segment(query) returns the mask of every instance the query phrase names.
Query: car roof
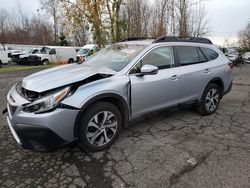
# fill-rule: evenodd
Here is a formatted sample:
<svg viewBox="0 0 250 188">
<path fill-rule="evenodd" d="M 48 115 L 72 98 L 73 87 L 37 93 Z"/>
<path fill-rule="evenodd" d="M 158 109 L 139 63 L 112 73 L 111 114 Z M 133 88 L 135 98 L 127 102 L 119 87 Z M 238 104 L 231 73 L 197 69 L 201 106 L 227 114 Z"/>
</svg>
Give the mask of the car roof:
<svg viewBox="0 0 250 188">
<path fill-rule="evenodd" d="M 195 45 L 202 44 L 213 45 L 213 43 L 208 38 L 194 37 L 184 37 L 168 36 L 164 36 L 156 39 L 154 38 L 149 39 L 147 38 L 138 38 L 134 37 L 130 38 L 127 38 L 121 41 L 121 43 L 134 44 L 142 44 L 146 45 L 155 44 L 172 44 L 170 43 L 179 44 L 184 44 L 182 43 L 189 44 L 197 44 Z"/>
<path fill-rule="evenodd" d="M 151 43 L 155 40 L 153 39 L 143 39 L 145 40 L 140 40 L 126 41 L 119 42 L 116 44 L 122 44 L 126 43 L 127 44 L 142 45 L 148 45 L 153 44 Z"/>
</svg>

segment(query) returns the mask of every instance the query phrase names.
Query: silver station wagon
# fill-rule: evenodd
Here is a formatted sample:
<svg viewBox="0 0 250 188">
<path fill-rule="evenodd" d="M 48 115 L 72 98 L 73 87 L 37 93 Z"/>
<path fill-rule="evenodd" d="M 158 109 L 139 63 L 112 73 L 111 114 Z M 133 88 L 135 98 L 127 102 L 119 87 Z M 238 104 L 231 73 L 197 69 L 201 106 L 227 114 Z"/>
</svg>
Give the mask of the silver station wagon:
<svg viewBox="0 0 250 188">
<path fill-rule="evenodd" d="M 220 101 L 224 95 L 230 91 L 232 86 L 232 65 L 219 49 L 213 45 L 209 39 L 201 38 L 190 38 L 184 39 L 176 37 L 162 37 L 154 40 L 130 38 L 107 47 L 91 57 L 82 64 L 78 63 L 65 65 L 49 69 L 30 75 L 12 87 L 7 96 L 7 122 L 12 133 L 17 142 L 24 148 L 39 151 L 49 151 L 75 141 L 85 150 L 92 151 L 98 151 L 108 147 L 115 141 L 123 127 L 128 126 L 131 121 L 153 112 L 165 109 L 195 105 L 200 114 L 207 115 L 214 113 L 217 109 Z"/>
</svg>

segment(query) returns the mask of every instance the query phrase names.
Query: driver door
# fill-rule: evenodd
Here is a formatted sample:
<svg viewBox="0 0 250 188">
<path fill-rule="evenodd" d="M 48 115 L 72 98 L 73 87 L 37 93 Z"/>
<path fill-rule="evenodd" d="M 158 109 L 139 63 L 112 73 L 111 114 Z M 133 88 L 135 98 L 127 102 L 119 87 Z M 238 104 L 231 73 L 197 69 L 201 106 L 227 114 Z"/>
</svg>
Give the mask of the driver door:
<svg viewBox="0 0 250 188">
<path fill-rule="evenodd" d="M 173 51 L 172 47 L 159 47 L 152 50 L 143 57 L 134 67 L 130 72 L 129 76 L 131 84 L 131 99 L 132 117 L 135 118 L 152 111 L 158 110 L 178 104 L 180 96 L 179 69 L 175 65 Z M 148 75 L 138 76 L 138 71 L 139 73 L 141 67 L 147 64 L 157 66 L 159 70 L 157 74 L 152 75 Z"/>
</svg>

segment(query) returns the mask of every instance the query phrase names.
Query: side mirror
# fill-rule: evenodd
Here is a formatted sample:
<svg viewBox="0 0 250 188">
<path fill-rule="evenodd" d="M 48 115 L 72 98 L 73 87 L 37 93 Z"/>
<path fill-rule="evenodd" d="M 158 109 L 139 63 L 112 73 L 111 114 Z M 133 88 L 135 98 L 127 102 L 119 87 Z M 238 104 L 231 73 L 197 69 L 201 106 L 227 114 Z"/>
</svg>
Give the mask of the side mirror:
<svg viewBox="0 0 250 188">
<path fill-rule="evenodd" d="M 158 73 L 158 67 L 153 65 L 146 64 L 144 65 L 143 65 L 139 74 L 139 76 L 148 75 L 154 75 Z"/>
</svg>

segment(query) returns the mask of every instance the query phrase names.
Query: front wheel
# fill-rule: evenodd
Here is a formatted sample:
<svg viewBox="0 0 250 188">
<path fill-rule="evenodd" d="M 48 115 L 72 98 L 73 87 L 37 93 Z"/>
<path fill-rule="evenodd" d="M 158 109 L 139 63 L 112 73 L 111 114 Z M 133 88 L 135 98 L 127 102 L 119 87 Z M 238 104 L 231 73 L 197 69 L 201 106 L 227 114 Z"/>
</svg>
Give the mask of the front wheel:
<svg viewBox="0 0 250 188">
<path fill-rule="evenodd" d="M 104 149 L 110 146 L 115 140 L 117 138 L 122 126 L 122 118 L 121 114 L 119 110 L 116 106 L 111 103 L 107 102 L 99 102 L 91 106 L 86 112 L 85 112 L 80 121 L 80 129 L 79 134 L 80 146 L 83 150 L 92 151 L 99 151 Z"/>
<path fill-rule="evenodd" d="M 202 96 L 201 103 L 197 107 L 198 112 L 202 115 L 209 115 L 214 113 L 217 109 L 218 108 L 221 96 L 221 92 L 219 87 L 216 84 L 210 83 L 206 88 Z"/>
</svg>

